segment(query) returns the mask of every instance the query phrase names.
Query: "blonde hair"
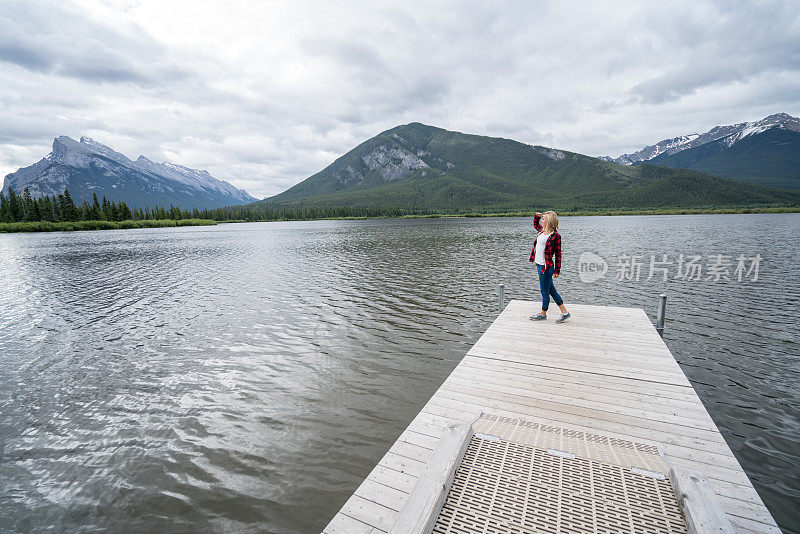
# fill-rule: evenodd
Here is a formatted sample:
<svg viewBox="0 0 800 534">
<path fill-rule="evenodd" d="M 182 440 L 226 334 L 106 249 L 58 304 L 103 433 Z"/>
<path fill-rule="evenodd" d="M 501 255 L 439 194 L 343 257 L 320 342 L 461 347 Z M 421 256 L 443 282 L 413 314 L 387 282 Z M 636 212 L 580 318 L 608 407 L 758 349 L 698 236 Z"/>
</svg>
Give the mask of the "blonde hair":
<svg viewBox="0 0 800 534">
<path fill-rule="evenodd" d="M 557 230 L 559 225 L 558 218 L 556 212 L 552 211 L 547 211 L 542 215 L 545 221 L 542 226 L 543 230 L 542 231 L 546 233 L 550 233 Z"/>
</svg>

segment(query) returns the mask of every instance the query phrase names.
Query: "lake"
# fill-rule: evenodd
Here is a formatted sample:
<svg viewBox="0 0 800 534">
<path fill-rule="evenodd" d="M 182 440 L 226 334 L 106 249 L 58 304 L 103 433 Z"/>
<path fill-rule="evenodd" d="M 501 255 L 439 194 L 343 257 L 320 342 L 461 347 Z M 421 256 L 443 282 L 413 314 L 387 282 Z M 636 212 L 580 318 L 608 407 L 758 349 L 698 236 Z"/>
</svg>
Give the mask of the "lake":
<svg viewBox="0 0 800 534">
<path fill-rule="evenodd" d="M 0 531 L 273 532 L 320 532 L 497 314 L 497 284 L 505 283 L 507 298 L 538 299 L 538 283 L 528 258 L 533 237 L 530 218 L 425 219 L 228 224 L 211 227 L 38 234 L 0 234 Z M 556 285 L 566 302 L 641 307 L 654 317 L 659 292 L 669 294 L 665 340 L 776 520 L 787 533 L 800 530 L 800 329 L 799 214 L 563 217 L 564 266 Z M 594 282 L 579 274 L 579 258 L 590 251 L 607 263 L 606 275 Z M 702 269 L 701 280 L 686 279 L 686 265 L 692 256 Z"/>
</svg>

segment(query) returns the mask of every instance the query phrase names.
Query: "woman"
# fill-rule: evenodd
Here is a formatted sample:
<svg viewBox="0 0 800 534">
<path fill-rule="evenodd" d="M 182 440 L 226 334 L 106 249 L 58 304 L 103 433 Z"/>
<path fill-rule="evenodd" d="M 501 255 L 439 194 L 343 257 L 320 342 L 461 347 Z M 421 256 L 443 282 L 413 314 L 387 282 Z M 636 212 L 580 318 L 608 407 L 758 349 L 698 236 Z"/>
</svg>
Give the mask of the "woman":
<svg viewBox="0 0 800 534">
<path fill-rule="evenodd" d="M 540 212 L 535 213 L 533 224 L 538 233 L 530 257 L 530 261 L 535 263 L 537 269 L 542 297 L 542 306 L 541 311 L 538 315 L 529 317 L 533 320 L 546 320 L 551 295 L 562 312 L 561 317 L 555 323 L 562 323 L 571 317 L 564 304 L 563 300 L 556 290 L 553 284 L 553 279 L 559 277 L 561 264 L 561 237 L 558 231 L 558 221 L 557 214 L 553 211 L 548 211 L 543 216 Z"/>
</svg>

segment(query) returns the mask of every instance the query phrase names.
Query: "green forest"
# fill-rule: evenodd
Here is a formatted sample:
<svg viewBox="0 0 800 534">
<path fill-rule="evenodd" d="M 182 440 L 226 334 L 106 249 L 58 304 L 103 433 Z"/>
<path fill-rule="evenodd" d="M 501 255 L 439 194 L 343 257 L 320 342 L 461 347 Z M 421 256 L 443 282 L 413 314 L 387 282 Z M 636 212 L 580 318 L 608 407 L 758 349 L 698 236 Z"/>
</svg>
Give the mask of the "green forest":
<svg viewBox="0 0 800 534">
<path fill-rule="evenodd" d="M 116 229 L 150 227 L 182 226 L 216 224 L 208 210 L 182 210 L 176 206 L 153 208 L 132 208 L 124 202 L 109 201 L 104 195 L 101 201 L 95 193 L 91 202 L 86 201 L 76 204 L 67 188 L 57 195 L 34 198 L 27 187 L 20 196 L 10 187 L 7 196 L 0 191 L 0 232 L 20 232 L 78 230 Z"/>
<path fill-rule="evenodd" d="M 76 203 L 68 190 L 53 196 L 33 197 L 28 188 L 20 195 L 10 188 L 7 196 L 0 192 L 0 232 L 20 232 L 141 228 L 217 224 L 217 222 L 244 221 L 308 220 L 317 219 L 383 217 L 396 217 L 408 214 L 406 210 L 392 209 L 340 207 L 269 207 L 254 205 L 235 206 L 216 209 L 187 210 L 174 206 L 154 208 L 133 208 L 124 202 L 109 200 L 104 196 L 100 199 L 94 194 L 91 202 Z"/>
<path fill-rule="evenodd" d="M 100 201 L 95 193 L 91 202 L 85 201 L 76 205 L 68 189 L 56 196 L 44 196 L 34 199 L 27 187 L 20 196 L 10 187 L 7 196 L 0 192 L 0 223 L 27 222 L 65 222 L 88 221 L 160 220 L 178 220 L 194 218 L 203 218 L 202 214 L 209 215 L 209 210 L 183 210 L 172 205 L 168 208 L 161 207 L 153 209 L 145 208 L 132 209 L 124 201 L 115 202 L 107 200 L 105 196 Z"/>
</svg>

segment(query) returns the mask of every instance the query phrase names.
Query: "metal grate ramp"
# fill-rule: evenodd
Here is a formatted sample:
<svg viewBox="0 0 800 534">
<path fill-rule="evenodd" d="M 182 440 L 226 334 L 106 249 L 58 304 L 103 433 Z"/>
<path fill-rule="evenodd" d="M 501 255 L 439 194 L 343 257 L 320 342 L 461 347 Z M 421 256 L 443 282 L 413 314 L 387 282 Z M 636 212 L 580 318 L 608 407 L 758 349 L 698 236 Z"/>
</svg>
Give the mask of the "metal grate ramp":
<svg viewBox="0 0 800 534">
<path fill-rule="evenodd" d="M 628 440 L 585 432 L 513 418 L 498 416 L 490 414 L 482 414 L 473 425 L 475 432 L 493 435 L 503 440 L 540 449 L 553 449 L 570 452 L 581 458 L 590 459 L 605 463 L 627 467 L 636 467 L 658 472 L 667 476 L 670 468 L 663 459 L 657 446 L 633 442 Z"/>
<path fill-rule="evenodd" d="M 667 476 L 669 467 L 659 455 L 657 447 L 519 420 L 483 415 L 473 426 L 476 431 L 456 472 L 454 480 L 433 530 L 435 534 L 456 533 L 514 534 L 531 533 L 682 533 L 688 532 L 675 495 Z"/>
</svg>

